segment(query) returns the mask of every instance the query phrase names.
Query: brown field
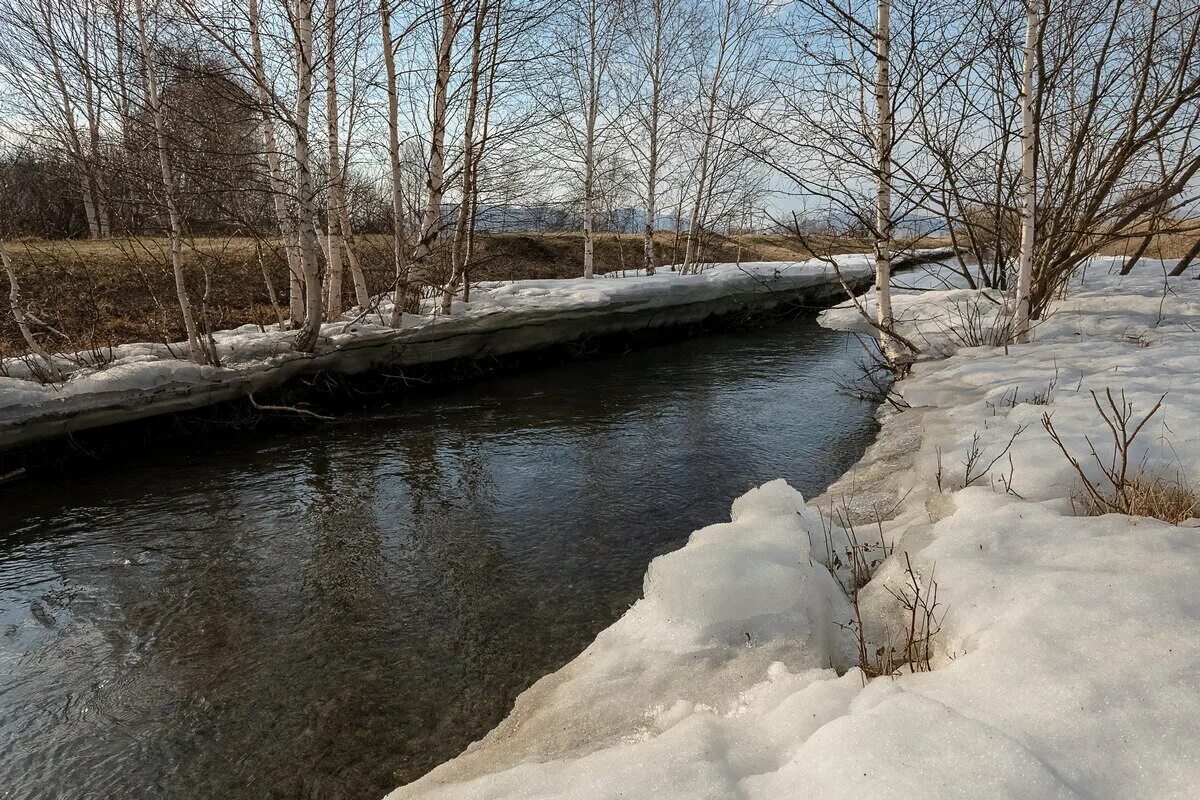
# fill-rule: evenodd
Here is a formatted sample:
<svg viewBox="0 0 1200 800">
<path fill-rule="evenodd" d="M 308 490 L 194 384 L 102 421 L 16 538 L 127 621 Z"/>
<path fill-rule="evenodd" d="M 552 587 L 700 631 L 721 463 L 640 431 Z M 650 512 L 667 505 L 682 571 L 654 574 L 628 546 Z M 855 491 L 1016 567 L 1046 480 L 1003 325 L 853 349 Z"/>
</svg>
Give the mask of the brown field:
<svg viewBox="0 0 1200 800">
<path fill-rule="evenodd" d="M 62 351 L 104 347 L 132 341 L 178 341 L 183 337 L 166 238 L 141 237 L 91 241 L 18 240 L 8 243 L 26 309 L 42 324 L 37 330 L 52 330 L 46 342 L 48 349 Z M 248 323 L 265 324 L 275 321 L 261 267 L 266 267 L 281 303 L 286 304 L 286 265 L 279 243 L 242 237 L 197 239 L 186 254 L 188 287 L 197 311 L 214 331 Z M 578 277 L 582 271 L 582 235 L 577 233 L 502 233 L 479 237 L 479 260 L 471 275 L 471 281 Z M 706 243 L 703 256 L 708 261 L 789 260 L 808 256 L 798 243 L 781 236 L 749 235 L 732 239 L 716 239 Z M 358 236 L 354 245 L 373 295 L 392 286 L 391 238 L 385 235 Z M 641 235 L 601 233 L 596 238 L 595 261 L 598 274 L 641 266 Z M 25 352 L 25 345 L 8 313 L 0 314 L 0 356 Z M 658 238 L 660 262 L 666 264 L 682 260 L 682 242 L 665 233 Z M 430 287 L 444 282 L 444 260 L 435 259 L 421 282 Z M 352 288 L 346 279 L 346 307 L 353 304 Z M 0 279 L 0 289 L 7 299 L 7 281 Z"/>
</svg>

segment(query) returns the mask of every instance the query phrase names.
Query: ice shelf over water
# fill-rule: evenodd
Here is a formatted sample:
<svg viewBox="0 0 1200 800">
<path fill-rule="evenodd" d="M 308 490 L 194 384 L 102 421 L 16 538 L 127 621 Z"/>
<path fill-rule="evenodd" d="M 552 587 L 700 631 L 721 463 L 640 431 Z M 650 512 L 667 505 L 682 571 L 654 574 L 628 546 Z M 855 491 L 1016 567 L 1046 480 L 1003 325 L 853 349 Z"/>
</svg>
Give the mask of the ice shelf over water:
<svg viewBox="0 0 1200 800">
<path fill-rule="evenodd" d="M 184 359 L 186 344 L 126 344 L 105 351 L 102 364 L 90 352 L 55 358 L 66 379 L 62 384 L 38 383 L 27 358 L 6 358 L 0 371 L 0 449 L 73 431 L 208 405 L 276 388 L 295 378 L 326 370 L 347 375 L 533 350 L 586 337 L 695 322 L 714 315 L 808 299 L 830 303 L 843 293 L 837 273 L 826 263 L 814 262 L 763 262 L 707 265 L 700 273 L 684 275 L 664 267 L 651 276 L 637 274 L 589 279 L 492 282 L 472 286 L 471 302 L 455 301 L 450 316 L 434 312 L 439 299 L 427 300 L 421 314 L 405 315 L 401 329 L 390 327 L 392 305 L 386 298 L 368 314 L 354 309 L 336 322 L 324 324 L 315 354 L 302 354 L 291 348 L 296 333 L 251 325 L 214 333 L 221 367 L 201 366 Z M 873 273 L 866 255 L 839 256 L 839 270 L 845 280 L 863 280 Z"/>
</svg>

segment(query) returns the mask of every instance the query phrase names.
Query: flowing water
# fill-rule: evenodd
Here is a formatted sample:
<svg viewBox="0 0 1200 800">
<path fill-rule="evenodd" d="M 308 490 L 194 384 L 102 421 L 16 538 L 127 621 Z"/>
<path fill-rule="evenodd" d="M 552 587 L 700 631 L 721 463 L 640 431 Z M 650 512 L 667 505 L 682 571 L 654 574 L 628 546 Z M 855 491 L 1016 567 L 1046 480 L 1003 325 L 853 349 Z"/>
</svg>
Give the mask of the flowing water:
<svg viewBox="0 0 1200 800">
<path fill-rule="evenodd" d="M 58 480 L 42 478 L 0 487 L 0 797 L 7 799 L 375 798 L 451 757 L 502 719 L 519 691 L 573 657 L 640 596 L 643 572 L 652 557 L 680 546 L 696 527 L 727 519 L 731 500 L 759 482 L 784 476 L 808 497 L 818 493 L 857 459 L 875 431 L 871 406 L 839 395 L 834 382 L 853 371 L 859 345 L 847 335 L 821 329 L 809 318 L 492 379 L 442 395 L 297 431 L 251 434 L 213 444 L 184 443 Z"/>
</svg>

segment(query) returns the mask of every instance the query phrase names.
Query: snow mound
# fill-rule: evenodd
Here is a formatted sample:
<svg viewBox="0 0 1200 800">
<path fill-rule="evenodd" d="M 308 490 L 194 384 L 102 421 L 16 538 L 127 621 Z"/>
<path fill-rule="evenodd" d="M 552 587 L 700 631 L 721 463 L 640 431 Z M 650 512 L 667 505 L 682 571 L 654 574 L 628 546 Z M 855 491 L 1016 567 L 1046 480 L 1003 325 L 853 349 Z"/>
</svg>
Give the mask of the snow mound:
<svg viewBox="0 0 1200 800">
<path fill-rule="evenodd" d="M 1015 800 L 1191 798 L 1200 792 L 1200 531 L 1143 517 L 1075 515 L 1070 500 L 1077 478 L 1040 423 L 1048 413 L 1068 448 L 1084 456 L 1090 439 L 1104 459 L 1111 451 L 1092 394 L 1120 393 L 1143 414 L 1165 393 L 1164 406 L 1139 439 L 1134 457 L 1149 468 L 1173 468 L 1190 486 L 1200 485 L 1200 332 L 1200 281 L 1166 278 L 1154 262 L 1123 278 L 1099 260 L 1036 330 L 1033 343 L 1010 347 L 962 346 L 953 329 L 928 328 L 945 358 L 918 362 L 896 391 L 915 408 L 886 416 L 879 441 L 860 464 L 830 489 L 822 503 L 851 491 L 899 499 L 890 520 L 858 526 L 859 539 L 872 531 L 895 550 L 857 596 L 871 645 L 902 642 L 909 621 L 900 599 L 911 580 L 937 584 L 939 621 L 929 670 L 864 680 L 850 635 L 845 566 L 829 557 L 847 547 L 847 535 L 779 480 L 737 499 L 729 522 L 700 529 L 681 550 L 654 560 L 647 573 L 644 598 L 570 664 L 521 695 L 509 719 L 462 755 L 388 797 L 425 800 L 524 798 L 727 798 L 741 800 L 832 798 L 1009 798 Z M 898 294 L 913 320 L 954 319 L 953 307 L 974 290 L 953 288 Z M 831 324 L 853 324 L 854 310 L 826 314 Z M 972 448 L 985 454 L 968 470 Z"/>
<path fill-rule="evenodd" d="M 841 711 L 862 682 L 852 676 L 839 679 L 830 664 L 845 665 L 851 649 L 837 623 L 849 618 L 848 602 L 824 566 L 812 558 L 814 540 L 824 542 L 818 517 L 806 509 L 802 497 L 783 481 L 774 481 L 738 499 L 732 521 L 698 530 L 683 548 L 653 560 L 645 579 L 645 596 L 572 662 L 523 693 L 507 721 L 457 759 L 438 768 L 416 784 L 396 791 L 391 797 L 481 798 L 486 797 L 629 797 L 725 797 L 738 780 L 786 757 L 779 749 L 797 728 L 797 721 L 778 713 L 780 703 L 811 688 L 806 705 L 822 710 L 821 720 Z M 809 716 L 798 727 L 816 729 L 820 720 Z"/>
</svg>

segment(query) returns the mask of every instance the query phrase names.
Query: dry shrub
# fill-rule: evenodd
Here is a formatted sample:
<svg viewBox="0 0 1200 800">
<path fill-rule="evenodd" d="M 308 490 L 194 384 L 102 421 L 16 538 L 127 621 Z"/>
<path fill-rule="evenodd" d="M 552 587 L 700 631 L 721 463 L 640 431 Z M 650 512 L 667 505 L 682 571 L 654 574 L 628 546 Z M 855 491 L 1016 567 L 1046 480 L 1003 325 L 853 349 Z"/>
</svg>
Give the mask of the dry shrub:
<svg viewBox="0 0 1200 800">
<path fill-rule="evenodd" d="M 1200 499 L 1194 487 L 1185 484 L 1182 469 L 1153 468 L 1143 460 L 1131 464 L 1131 453 L 1134 443 L 1149 421 L 1161 408 L 1166 395 L 1161 396 L 1150 411 L 1135 421 L 1134 407 L 1121 390 L 1119 403 L 1111 390 L 1106 388 L 1103 403 L 1099 394 L 1091 392 L 1094 404 L 1112 439 L 1112 456 L 1107 459 L 1102 459 L 1090 437 L 1085 437 L 1092 460 L 1098 467 L 1104 479 L 1094 480 L 1089 477 L 1079 460 L 1070 453 L 1056 429 L 1049 413 L 1043 415 L 1043 426 L 1077 474 L 1081 487 L 1072 499 L 1072 505 L 1076 512 L 1090 517 L 1112 513 L 1151 517 L 1173 524 L 1178 524 L 1197 515 L 1200 510 Z"/>
<path fill-rule="evenodd" d="M 1120 512 L 1135 516 L 1152 517 L 1175 525 L 1200 515 L 1200 497 L 1193 488 L 1185 484 L 1177 470 L 1143 470 L 1128 477 L 1122 493 L 1113 492 L 1098 503 L 1085 489 L 1071 499 L 1076 512 L 1086 516 L 1098 516 L 1113 512 L 1114 505 L 1125 509 Z"/>
<path fill-rule="evenodd" d="M 903 642 L 889 641 L 879 644 L 868 641 L 859 601 L 860 590 L 872 579 L 882 562 L 893 554 L 894 548 L 885 541 L 882 524 L 885 515 L 877 510 L 874 521 L 875 533 L 864 537 L 853 523 L 854 515 L 846 498 L 842 498 L 840 507 L 833 508 L 828 516 L 822 514 L 829 572 L 850 599 L 853 615 L 848 624 L 839 626 L 851 633 L 857 643 L 858 665 L 866 678 L 897 675 L 906 669 L 910 673 L 930 671 L 934 639 L 940 630 L 945 611 L 937 598 L 938 585 L 932 573 L 924 577 L 913 567 L 908 553 L 904 552 L 905 582 L 898 590 L 886 589 L 903 611 Z M 847 537 L 847 547 L 841 552 L 835 547 L 834 525 L 843 528 Z M 849 567 L 848 581 L 843 580 L 839 571 Z"/>
</svg>

